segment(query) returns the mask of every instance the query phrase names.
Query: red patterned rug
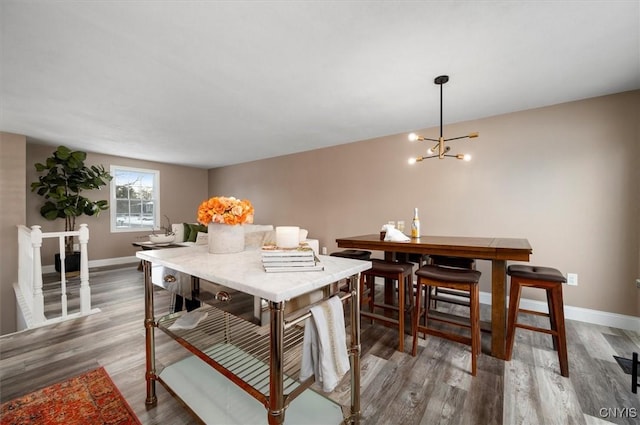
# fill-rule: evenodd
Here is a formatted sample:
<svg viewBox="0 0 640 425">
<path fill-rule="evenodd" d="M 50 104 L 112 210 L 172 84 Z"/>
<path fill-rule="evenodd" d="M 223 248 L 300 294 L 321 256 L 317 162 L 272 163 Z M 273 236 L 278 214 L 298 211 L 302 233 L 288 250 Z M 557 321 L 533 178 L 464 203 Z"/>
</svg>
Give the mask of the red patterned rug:
<svg viewBox="0 0 640 425">
<path fill-rule="evenodd" d="M 103 367 L 26 395 L 2 404 L 0 411 L 0 424 L 5 425 L 31 424 L 54 425 L 62 424 L 67 425 L 84 425 L 113 424 L 122 425 L 133 424 L 140 425 L 140 422 Z"/>
</svg>

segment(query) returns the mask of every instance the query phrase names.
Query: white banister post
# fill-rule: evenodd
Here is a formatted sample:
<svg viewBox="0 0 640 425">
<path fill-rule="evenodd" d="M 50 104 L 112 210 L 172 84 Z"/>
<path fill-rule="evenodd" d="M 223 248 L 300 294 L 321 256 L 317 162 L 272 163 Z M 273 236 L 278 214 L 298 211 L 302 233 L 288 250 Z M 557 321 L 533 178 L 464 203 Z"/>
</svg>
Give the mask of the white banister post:
<svg viewBox="0 0 640 425">
<path fill-rule="evenodd" d="M 64 319 L 67 315 L 67 306 L 66 283 L 66 254 L 65 237 L 61 235 L 58 239 L 59 247 L 60 270 L 61 282 L 61 296 L 62 316 Z"/>
<path fill-rule="evenodd" d="M 88 253 L 87 246 L 89 239 L 89 230 L 87 224 L 80 224 L 79 234 L 80 254 L 80 279 L 81 283 L 80 288 L 80 311 L 81 315 L 85 315 L 91 313 L 91 295 L 89 283 L 88 262 Z"/>
<path fill-rule="evenodd" d="M 41 226 L 35 225 L 31 227 L 32 230 L 30 235 L 33 252 L 33 286 L 32 284 L 33 292 L 33 308 L 32 312 L 33 324 L 43 323 L 46 319 L 44 313 L 44 301 L 42 287 L 43 286 L 42 275 L 41 254 L 40 252 L 42 244 L 42 235 Z"/>
</svg>

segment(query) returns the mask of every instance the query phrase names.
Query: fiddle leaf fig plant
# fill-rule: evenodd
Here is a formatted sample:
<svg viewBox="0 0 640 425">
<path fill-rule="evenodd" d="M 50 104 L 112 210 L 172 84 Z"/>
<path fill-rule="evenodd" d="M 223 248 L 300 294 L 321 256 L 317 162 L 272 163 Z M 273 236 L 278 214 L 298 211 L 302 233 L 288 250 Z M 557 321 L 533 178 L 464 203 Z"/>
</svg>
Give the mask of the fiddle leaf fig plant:
<svg viewBox="0 0 640 425">
<path fill-rule="evenodd" d="M 51 157 L 47 158 L 45 164 L 35 163 L 36 172 L 43 173 L 36 182 L 31 183 L 31 191 L 45 198 L 45 202 L 40 211 L 41 216 L 50 221 L 60 218 L 65 220 L 65 231 L 75 231 L 76 218 L 82 215 L 97 216 L 100 212 L 108 209 L 108 200 L 92 201 L 81 194 L 85 191 L 100 189 L 108 184 L 112 177 L 101 164 L 88 167 L 84 164 L 87 154 L 81 151 L 74 151 L 64 146 L 58 146 L 56 150 Z M 68 236 L 65 240 L 65 252 L 69 254 L 73 252 L 73 238 Z"/>
</svg>

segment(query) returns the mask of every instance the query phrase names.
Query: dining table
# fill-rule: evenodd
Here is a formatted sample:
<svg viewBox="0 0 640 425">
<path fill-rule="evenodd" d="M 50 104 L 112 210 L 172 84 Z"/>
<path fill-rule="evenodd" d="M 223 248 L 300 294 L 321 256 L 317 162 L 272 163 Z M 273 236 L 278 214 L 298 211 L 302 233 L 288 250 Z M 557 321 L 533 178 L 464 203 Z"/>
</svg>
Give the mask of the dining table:
<svg viewBox="0 0 640 425">
<path fill-rule="evenodd" d="M 382 239 L 380 233 L 338 238 L 336 242 L 339 248 L 344 248 L 384 252 L 384 258 L 388 261 L 404 260 L 408 254 L 437 255 L 472 258 L 491 262 L 491 319 L 490 323 L 491 343 L 491 356 L 505 360 L 506 344 L 506 328 L 507 306 L 506 298 L 507 266 L 507 261 L 517 261 L 528 262 L 532 253 L 532 248 L 527 238 L 481 237 L 451 236 L 437 236 L 425 235 L 405 241 L 386 241 Z"/>
</svg>

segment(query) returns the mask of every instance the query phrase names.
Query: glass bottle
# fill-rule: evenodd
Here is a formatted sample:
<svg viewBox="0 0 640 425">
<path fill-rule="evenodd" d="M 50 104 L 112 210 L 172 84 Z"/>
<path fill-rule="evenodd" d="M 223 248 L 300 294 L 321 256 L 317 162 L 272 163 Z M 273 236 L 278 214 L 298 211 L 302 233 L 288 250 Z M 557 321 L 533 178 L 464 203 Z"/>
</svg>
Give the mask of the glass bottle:
<svg viewBox="0 0 640 425">
<path fill-rule="evenodd" d="M 414 238 L 419 238 L 420 236 L 420 222 L 418 214 L 418 208 L 414 208 L 414 215 L 411 227 L 411 237 Z"/>
</svg>

